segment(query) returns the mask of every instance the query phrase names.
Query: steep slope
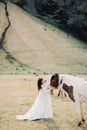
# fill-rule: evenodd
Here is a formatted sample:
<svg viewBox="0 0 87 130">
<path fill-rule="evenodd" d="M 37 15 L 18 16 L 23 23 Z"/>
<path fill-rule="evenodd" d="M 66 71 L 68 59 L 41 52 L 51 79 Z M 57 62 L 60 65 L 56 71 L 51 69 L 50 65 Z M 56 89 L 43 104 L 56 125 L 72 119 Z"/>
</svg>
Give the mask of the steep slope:
<svg viewBox="0 0 87 130">
<path fill-rule="evenodd" d="M 50 23 L 56 26 L 57 27 L 59 27 L 66 32 L 74 36 L 74 37 L 78 37 L 78 38 L 87 42 L 87 0 L 10 0 L 13 2 L 17 4 L 24 9 L 30 13 L 36 16 L 37 17 L 39 17 L 45 21 Z"/>
<path fill-rule="evenodd" d="M 0 66 L 1 70 L 0 69 L 1 73 L 24 73 L 22 74 L 29 73 L 53 73 L 57 72 L 64 73 L 86 73 L 87 71 L 87 52 L 85 48 L 86 47 L 84 43 L 82 44 L 80 44 L 80 42 L 64 33 L 57 29 L 35 18 L 30 15 L 16 6 L 10 3 L 8 3 L 8 7 L 9 15 L 11 23 L 11 26 L 6 36 L 6 40 L 5 47 L 12 57 L 21 63 L 21 66 L 16 62 L 15 61 L 11 62 L 9 62 L 9 56 L 6 60 L 5 56 L 3 60 L 4 62 L 4 69 L 2 65 Z M 0 7 L 1 8 L 2 8 L 1 4 Z M 1 55 L 2 57 L 2 52 Z"/>
</svg>

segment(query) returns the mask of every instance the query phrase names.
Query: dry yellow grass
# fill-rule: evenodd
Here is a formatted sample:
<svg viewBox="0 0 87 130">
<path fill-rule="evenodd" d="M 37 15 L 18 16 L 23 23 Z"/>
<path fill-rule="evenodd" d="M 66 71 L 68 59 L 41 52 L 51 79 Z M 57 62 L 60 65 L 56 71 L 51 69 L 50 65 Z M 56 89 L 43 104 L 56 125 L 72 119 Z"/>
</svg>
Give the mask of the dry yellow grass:
<svg viewBox="0 0 87 130">
<path fill-rule="evenodd" d="M 67 98 L 61 97 L 57 97 L 57 91 L 55 91 L 55 95 L 53 96 L 51 96 L 52 101 L 53 115 L 53 120 L 47 120 L 29 121 L 20 121 L 16 120 L 16 114 L 24 114 L 32 105 L 38 93 L 36 85 L 36 80 L 37 82 L 38 77 L 41 77 L 41 75 L 37 76 L 33 75 L 0 75 L 0 130 L 73 130 L 87 130 L 87 123 L 82 125 L 83 126 L 79 127 L 77 125 L 77 115 L 74 104 L 72 101 Z M 83 106 L 84 114 L 87 121 L 87 104 L 85 103 L 84 102 Z M 87 78 L 86 74 L 85 76 L 81 76 L 81 77 Z"/>
</svg>

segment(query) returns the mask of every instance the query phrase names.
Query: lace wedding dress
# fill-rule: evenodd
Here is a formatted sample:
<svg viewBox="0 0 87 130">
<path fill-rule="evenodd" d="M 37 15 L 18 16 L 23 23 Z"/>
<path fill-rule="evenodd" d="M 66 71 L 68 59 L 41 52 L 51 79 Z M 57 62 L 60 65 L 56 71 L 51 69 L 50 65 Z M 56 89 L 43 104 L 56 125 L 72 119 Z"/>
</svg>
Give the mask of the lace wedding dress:
<svg viewBox="0 0 87 130">
<path fill-rule="evenodd" d="M 42 85 L 42 89 L 40 90 L 38 95 L 33 105 L 28 111 L 26 111 L 28 112 L 23 115 L 16 115 L 16 118 L 19 120 L 27 120 L 25 119 L 29 120 L 44 119 L 51 119 L 53 117 L 52 113 L 51 102 L 50 91 L 50 87 L 48 83 L 47 82 L 43 84 Z"/>
</svg>

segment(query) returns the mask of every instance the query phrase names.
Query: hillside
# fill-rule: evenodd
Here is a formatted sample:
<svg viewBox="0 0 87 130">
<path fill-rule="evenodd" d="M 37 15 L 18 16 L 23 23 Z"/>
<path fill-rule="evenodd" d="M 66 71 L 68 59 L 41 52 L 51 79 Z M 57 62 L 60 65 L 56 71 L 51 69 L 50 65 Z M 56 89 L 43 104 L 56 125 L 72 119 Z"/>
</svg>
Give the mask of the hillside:
<svg viewBox="0 0 87 130">
<path fill-rule="evenodd" d="M 87 72 L 87 46 L 83 43 L 81 43 L 81 41 L 75 39 L 58 29 L 32 16 L 21 9 L 15 5 L 10 3 L 8 3 L 8 7 L 9 17 L 11 24 L 11 25 L 6 35 L 4 46 L 9 55 L 7 55 L 5 51 L 2 49 L 0 49 L 0 74 L 24 74 L 33 73 L 37 74 L 42 73 L 53 73 L 57 72 L 64 73 L 71 73 L 75 74 L 77 73 L 82 74 L 86 74 Z M 1 29 L 0 35 L 1 37 L 1 33 L 6 24 L 6 19 L 4 10 L 4 6 L 1 2 L 0 5 L 0 10 L 1 14 L 0 18 L 2 22 L 0 24 L 0 31 Z"/>
<path fill-rule="evenodd" d="M 38 17 L 44 20 L 45 21 L 50 23 L 54 25 L 59 28 L 60 28 L 66 32 L 70 35 L 74 35 L 73 36 L 78 38 L 82 40 L 87 42 L 87 0 L 10 0 L 17 4 L 25 10 L 37 17 Z"/>
</svg>

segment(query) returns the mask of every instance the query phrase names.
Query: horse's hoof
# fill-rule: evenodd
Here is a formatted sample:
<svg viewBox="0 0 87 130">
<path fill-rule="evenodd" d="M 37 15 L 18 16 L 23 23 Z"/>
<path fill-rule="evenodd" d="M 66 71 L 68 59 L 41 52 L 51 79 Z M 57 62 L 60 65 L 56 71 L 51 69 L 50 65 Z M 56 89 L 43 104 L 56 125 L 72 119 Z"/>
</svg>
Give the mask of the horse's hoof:
<svg viewBox="0 0 87 130">
<path fill-rule="evenodd" d="M 81 126 L 81 122 L 78 122 L 78 126 Z"/>
</svg>

